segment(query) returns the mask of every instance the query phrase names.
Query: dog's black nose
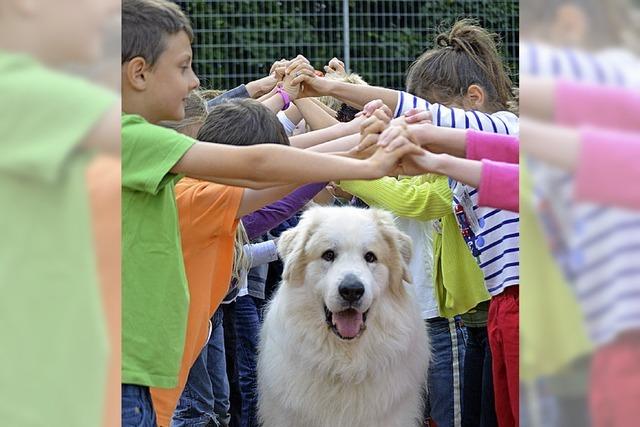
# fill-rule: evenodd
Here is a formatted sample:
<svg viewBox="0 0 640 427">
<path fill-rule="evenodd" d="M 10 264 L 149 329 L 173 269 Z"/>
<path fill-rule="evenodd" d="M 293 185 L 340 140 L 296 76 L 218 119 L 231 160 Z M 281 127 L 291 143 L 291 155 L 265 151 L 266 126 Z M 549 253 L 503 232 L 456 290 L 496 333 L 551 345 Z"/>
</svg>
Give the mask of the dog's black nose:
<svg viewBox="0 0 640 427">
<path fill-rule="evenodd" d="M 342 281 L 339 286 L 338 290 L 340 295 L 349 303 L 353 303 L 360 299 L 364 293 L 365 289 L 363 284 L 354 274 L 348 274 Z"/>
</svg>

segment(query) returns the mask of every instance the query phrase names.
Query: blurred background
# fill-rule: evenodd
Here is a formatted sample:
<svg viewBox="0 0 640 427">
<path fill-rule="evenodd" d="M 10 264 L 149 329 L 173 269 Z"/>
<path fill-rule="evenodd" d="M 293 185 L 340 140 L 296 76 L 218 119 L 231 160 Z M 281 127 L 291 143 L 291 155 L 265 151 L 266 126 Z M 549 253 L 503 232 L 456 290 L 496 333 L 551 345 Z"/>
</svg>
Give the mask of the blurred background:
<svg viewBox="0 0 640 427">
<path fill-rule="evenodd" d="M 319 70 L 333 57 L 343 60 L 348 70 L 359 74 L 370 84 L 403 90 L 406 70 L 413 60 L 431 45 L 440 27 L 446 28 L 461 17 L 472 17 L 479 20 L 480 25 L 500 35 L 502 41 L 501 52 L 508 60 L 514 82 L 517 83 L 518 57 L 518 1 L 511 0 L 485 1 L 481 0 L 391 1 L 346 0 L 246 1 L 217 1 L 188 0 L 176 1 L 190 16 L 196 34 L 194 44 L 194 69 L 205 87 L 226 90 L 266 75 L 274 61 L 302 54 Z"/>
</svg>

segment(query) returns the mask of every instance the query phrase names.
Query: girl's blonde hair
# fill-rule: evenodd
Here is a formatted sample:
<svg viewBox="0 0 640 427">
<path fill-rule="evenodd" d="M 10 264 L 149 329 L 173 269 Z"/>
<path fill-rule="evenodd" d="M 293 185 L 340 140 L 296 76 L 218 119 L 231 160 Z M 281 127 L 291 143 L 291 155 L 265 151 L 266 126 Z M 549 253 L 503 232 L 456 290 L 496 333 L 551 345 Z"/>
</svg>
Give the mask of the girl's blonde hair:
<svg viewBox="0 0 640 427">
<path fill-rule="evenodd" d="M 246 230 L 241 221 L 239 221 L 235 234 L 233 266 L 232 273 L 232 278 L 240 280 L 242 274 L 246 274 L 250 267 L 250 260 L 244 250 L 244 245 L 250 243 Z"/>
<path fill-rule="evenodd" d="M 451 29 L 438 35 L 435 40 L 436 47 L 423 53 L 410 67 L 407 74 L 406 85 L 408 92 L 432 102 L 447 105 L 460 102 L 471 85 L 479 85 L 486 93 L 485 109 L 489 112 L 512 109 L 513 105 L 512 84 L 507 68 L 503 62 L 497 48 L 497 35 L 489 32 L 478 25 L 475 20 L 463 19 L 456 22 Z"/>
</svg>

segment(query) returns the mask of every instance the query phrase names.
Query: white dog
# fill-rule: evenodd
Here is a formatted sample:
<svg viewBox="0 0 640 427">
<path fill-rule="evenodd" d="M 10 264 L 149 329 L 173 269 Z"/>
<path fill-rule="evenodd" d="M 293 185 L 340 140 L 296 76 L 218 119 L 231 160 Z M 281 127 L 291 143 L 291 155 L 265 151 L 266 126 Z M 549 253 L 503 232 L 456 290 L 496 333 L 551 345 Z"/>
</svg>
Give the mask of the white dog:
<svg viewBox="0 0 640 427">
<path fill-rule="evenodd" d="M 261 345 L 258 362 L 259 416 L 264 427 L 414 427 L 422 425 L 423 399 L 429 355 L 427 334 L 417 305 L 402 280 L 409 281 L 407 266 L 411 257 L 411 243 L 408 237 L 397 229 L 390 214 L 382 210 L 345 207 L 318 207 L 306 212 L 297 227 L 284 233 L 277 246 L 284 263 L 283 281 L 268 308 L 261 334 Z"/>
</svg>

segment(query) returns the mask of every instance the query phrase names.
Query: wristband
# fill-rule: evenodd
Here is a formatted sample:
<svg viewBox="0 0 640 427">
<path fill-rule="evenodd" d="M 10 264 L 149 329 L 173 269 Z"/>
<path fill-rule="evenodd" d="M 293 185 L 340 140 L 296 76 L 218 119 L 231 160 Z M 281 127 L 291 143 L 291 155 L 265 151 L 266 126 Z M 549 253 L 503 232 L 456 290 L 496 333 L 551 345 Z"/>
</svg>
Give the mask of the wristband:
<svg viewBox="0 0 640 427">
<path fill-rule="evenodd" d="M 290 105 L 290 97 L 288 93 L 281 87 L 276 88 L 276 93 L 280 94 L 284 103 L 282 110 L 283 111 L 288 109 Z"/>
</svg>

